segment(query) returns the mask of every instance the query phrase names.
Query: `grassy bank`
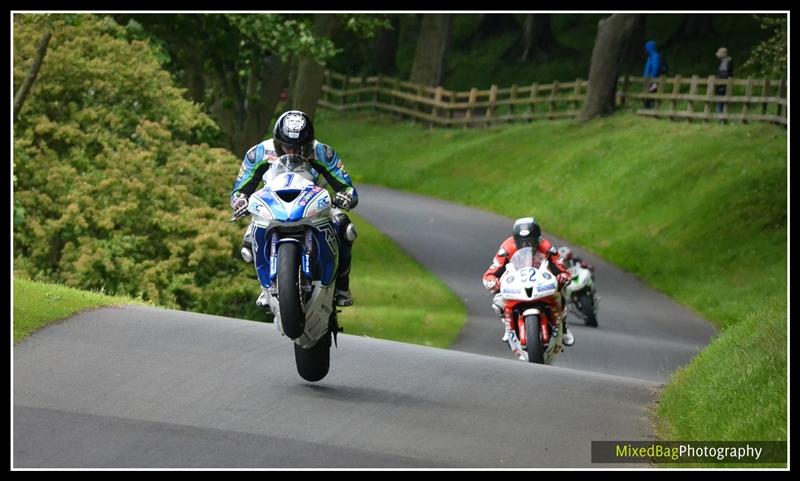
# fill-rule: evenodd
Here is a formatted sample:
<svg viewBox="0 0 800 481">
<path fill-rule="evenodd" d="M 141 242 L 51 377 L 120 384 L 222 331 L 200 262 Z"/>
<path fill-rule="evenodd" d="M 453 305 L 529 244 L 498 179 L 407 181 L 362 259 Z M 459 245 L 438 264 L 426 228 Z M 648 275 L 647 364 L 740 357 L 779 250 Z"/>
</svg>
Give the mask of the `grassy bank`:
<svg viewBox="0 0 800 481">
<path fill-rule="evenodd" d="M 466 320 L 466 311 L 463 305 L 444 283 L 428 272 L 401 250 L 389 239 L 356 214 L 357 209 L 349 215 L 356 226 L 358 237 L 354 246 L 351 276 L 351 288 L 355 302 L 354 306 L 343 309 L 339 321 L 347 333 L 440 347 L 446 347 L 453 341 Z"/>
<path fill-rule="evenodd" d="M 585 124 L 567 120 L 514 125 L 486 130 L 434 130 L 372 114 L 335 114 L 322 110 L 318 120 L 320 140 L 336 145 L 356 183 L 378 184 L 459 202 L 511 217 L 534 215 L 546 230 L 596 254 L 643 279 L 649 285 L 693 309 L 722 329 L 718 340 L 685 371 L 677 374 L 667 389 L 665 398 L 687 392 L 706 393 L 687 410 L 682 401 L 684 421 L 675 420 L 676 411 L 661 411 L 664 437 L 685 440 L 699 433 L 688 426 L 707 426 L 710 439 L 739 439 L 753 434 L 709 421 L 708 409 L 724 417 L 731 414 L 717 403 L 730 393 L 765 422 L 746 421 L 761 433 L 759 439 L 785 439 L 786 410 L 785 405 L 786 364 L 765 365 L 765 371 L 743 369 L 729 358 L 733 343 L 744 342 L 752 346 L 749 359 L 771 358 L 785 346 L 785 336 L 772 343 L 755 342 L 755 332 L 738 326 L 747 319 L 759 319 L 781 332 L 786 331 L 787 199 L 787 153 L 786 130 L 770 125 L 731 125 L 675 123 L 622 114 Z M 730 392 L 720 382 L 700 385 L 692 371 L 721 380 L 738 375 L 741 389 Z M 769 414 L 751 401 L 757 397 L 776 407 Z"/>
<path fill-rule="evenodd" d="M 13 281 L 13 334 L 15 343 L 24 339 L 46 325 L 66 318 L 81 311 L 92 308 L 130 304 L 148 304 L 139 300 L 122 296 L 111 296 L 98 292 L 85 291 L 71 288 L 61 285 L 33 281 L 16 275 Z"/>
<path fill-rule="evenodd" d="M 353 307 L 343 309 L 339 322 L 347 333 L 440 347 L 447 347 L 458 333 L 466 319 L 466 309 L 445 285 L 402 251 L 391 241 L 355 213 L 350 214 L 359 234 L 353 253 L 351 287 L 356 303 Z M 84 309 L 113 305 L 145 303 L 125 296 L 112 296 L 69 288 L 62 285 L 41 283 L 21 278 L 14 278 L 14 341 L 19 341 L 47 324 L 63 319 Z M 257 296 L 257 281 L 253 272 L 253 282 L 256 287 L 252 300 Z"/>
</svg>

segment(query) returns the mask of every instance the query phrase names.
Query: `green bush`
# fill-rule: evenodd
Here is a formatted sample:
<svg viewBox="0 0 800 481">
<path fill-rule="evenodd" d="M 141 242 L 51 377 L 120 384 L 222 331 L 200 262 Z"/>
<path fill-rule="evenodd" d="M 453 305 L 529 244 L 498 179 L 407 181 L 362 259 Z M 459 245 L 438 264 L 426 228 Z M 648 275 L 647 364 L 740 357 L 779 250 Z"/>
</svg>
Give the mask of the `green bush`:
<svg viewBox="0 0 800 481">
<path fill-rule="evenodd" d="M 180 308 L 232 315 L 245 314 L 258 290 L 251 270 L 237 258 L 243 226 L 228 223 L 227 195 L 239 163 L 228 151 L 208 146 L 218 134 L 217 126 L 196 104 L 186 100 L 147 43 L 127 38 L 128 33 L 110 19 L 88 15 L 14 15 L 14 85 L 19 86 L 30 68 L 36 43 L 45 27 L 54 32 L 42 68 L 14 127 L 15 220 L 14 241 L 15 266 L 36 280 L 62 283 L 72 287 L 138 296 L 159 304 L 177 304 Z"/>
</svg>

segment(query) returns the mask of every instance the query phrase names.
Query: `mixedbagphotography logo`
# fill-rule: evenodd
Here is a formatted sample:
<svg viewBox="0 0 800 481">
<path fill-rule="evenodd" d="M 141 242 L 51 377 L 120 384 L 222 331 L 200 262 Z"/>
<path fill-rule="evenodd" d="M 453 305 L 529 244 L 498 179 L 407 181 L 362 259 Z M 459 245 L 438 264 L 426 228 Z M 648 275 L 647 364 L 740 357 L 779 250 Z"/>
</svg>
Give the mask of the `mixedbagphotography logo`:
<svg viewBox="0 0 800 481">
<path fill-rule="evenodd" d="M 591 441 L 591 463 L 598 463 L 735 463 L 787 463 L 787 443 L 783 441 L 747 441 L 737 442 L 719 441 L 667 441 L 659 442 L 637 441 Z"/>
</svg>

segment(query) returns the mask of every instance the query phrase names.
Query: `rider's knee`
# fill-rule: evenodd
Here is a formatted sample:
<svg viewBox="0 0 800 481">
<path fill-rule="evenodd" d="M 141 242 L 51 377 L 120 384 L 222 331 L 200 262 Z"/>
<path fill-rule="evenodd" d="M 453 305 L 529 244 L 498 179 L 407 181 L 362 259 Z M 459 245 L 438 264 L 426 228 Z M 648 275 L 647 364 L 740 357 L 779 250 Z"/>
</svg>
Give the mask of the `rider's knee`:
<svg viewBox="0 0 800 481">
<path fill-rule="evenodd" d="M 333 219 L 337 226 L 340 231 L 342 237 L 348 244 L 352 244 L 355 240 L 357 236 L 357 233 L 354 225 L 346 214 L 342 212 L 334 214 Z"/>
</svg>

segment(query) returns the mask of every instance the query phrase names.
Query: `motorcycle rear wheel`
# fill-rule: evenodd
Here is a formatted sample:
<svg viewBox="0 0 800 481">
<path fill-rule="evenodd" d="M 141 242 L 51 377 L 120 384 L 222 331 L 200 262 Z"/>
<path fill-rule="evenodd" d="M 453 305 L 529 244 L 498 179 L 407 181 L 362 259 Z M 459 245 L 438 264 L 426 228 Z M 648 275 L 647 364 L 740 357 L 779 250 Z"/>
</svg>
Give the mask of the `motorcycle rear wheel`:
<svg viewBox="0 0 800 481">
<path fill-rule="evenodd" d="M 331 333 L 327 332 L 315 345 L 308 349 L 304 349 L 295 343 L 294 348 L 295 358 L 297 370 L 301 377 L 308 381 L 315 382 L 324 378 L 329 371 L 330 359 Z"/>
</svg>

